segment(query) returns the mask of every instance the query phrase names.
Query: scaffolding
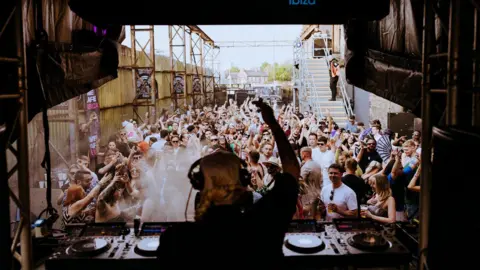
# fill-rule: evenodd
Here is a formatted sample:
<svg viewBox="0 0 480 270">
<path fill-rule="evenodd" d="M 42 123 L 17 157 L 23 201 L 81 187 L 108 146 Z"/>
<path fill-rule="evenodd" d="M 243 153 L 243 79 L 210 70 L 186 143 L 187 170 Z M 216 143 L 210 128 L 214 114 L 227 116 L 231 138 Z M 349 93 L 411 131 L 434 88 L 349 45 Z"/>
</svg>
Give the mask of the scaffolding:
<svg viewBox="0 0 480 270">
<path fill-rule="evenodd" d="M 132 103 L 133 111 L 133 116 L 139 118 L 142 123 L 144 121 L 138 112 L 138 107 L 147 107 L 147 111 L 151 114 L 149 118 L 154 121 L 156 113 L 156 100 L 158 96 L 158 86 L 155 77 L 155 70 L 156 72 L 155 61 L 154 26 L 150 24 L 150 26 L 130 26 L 131 44 L 131 64 L 133 83 L 133 89 L 135 89 L 135 97 Z M 146 32 L 148 38 L 142 45 L 138 35 Z"/>
<path fill-rule="evenodd" d="M 216 60 L 216 55 L 212 56 L 212 53 L 215 53 L 216 47 L 213 40 L 196 25 L 168 25 L 169 41 L 171 79 L 170 94 L 174 110 L 186 110 L 189 97 L 193 108 L 200 108 L 206 104 L 210 105 L 214 100 L 214 90 L 215 80 L 213 76 L 214 71 L 207 72 L 208 65 Z M 187 62 L 187 39 L 186 34 L 189 34 L 190 42 L 190 61 L 193 68 L 193 73 L 188 73 Z M 188 75 L 193 75 L 191 84 L 192 86 L 191 93 L 188 93 L 187 84 Z"/>
<path fill-rule="evenodd" d="M 216 104 L 216 93 L 219 91 L 218 84 L 220 81 L 220 76 L 221 72 L 217 58 L 220 52 L 220 48 L 213 44 L 205 44 L 205 52 L 206 52 L 204 56 L 205 58 L 204 62 L 207 68 L 211 69 L 207 72 L 207 76 L 204 77 L 204 85 L 205 101 L 205 105 L 211 105 Z"/>
<path fill-rule="evenodd" d="M 18 138 L 15 143 L 11 141 L 12 134 L 5 134 L 6 126 L 2 127 L 0 122 L 0 136 L 1 140 L 0 153 L 0 179 L 2 183 L 1 192 L 2 199 L 10 197 L 17 206 L 20 211 L 21 216 L 11 246 L 6 245 L 2 242 L 3 247 L 7 246 L 10 252 L 7 257 L 0 255 L 3 258 L 2 263 L 8 269 L 11 262 L 10 258 L 13 256 L 20 264 L 22 269 L 29 270 L 33 268 L 30 211 L 30 196 L 28 154 L 28 105 L 27 90 L 26 85 L 25 50 L 23 26 L 22 1 L 17 0 L 13 6 L 6 21 L 0 28 L 0 42 L 12 42 L 12 40 L 3 36 L 7 29 L 13 24 L 15 28 L 16 55 L 4 55 L 4 51 L 0 57 L 0 63 L 2 63 L 2 67 L 9 67 L 9 73 L 16 74 L 18 81 L 15 89 L 0 89 L 0 99 L 3 102 L 16 102 L 19 109 L 11 114 L 16 114 L 15 121 L 11 130 L 18 131 Z M 7 148 L 16 157 L 17 163 L 12 167 L 10 171 L 7 171 L 6 156 Z M 18 181 L 18 198 L 8 185 L 9 181 L 16 174 Z M 9 210 L 2 210 L 4 215 L 9 215 Z M 8 230 L 8 243 L 10 243 L 10 230 Z M 20 254 L 17 248 L 20 242 Z M 3 7 L 8 8 L 7 2 Z M 3 218 L 1 222 L 7 222 Z M 11 220 L 9 216 L 7 220 Z"/>
<path fill-rule="evenodd" d="M 187 77 L 186 49 L 186 26 L 182 25 L 168 25 L 169 39 L 170 56 L 171 68 L 171 88 L 170 92 L 172 100 L 174 110 L 185 108 L 187 103 L 186 97 L 187 93 L 186 81 Z M 179 104 L 179 100 L 181 100 L 184 99 L 183 103 L 184 107 Z"/>
<path fill-rule="evenodd" d="M 291 47 L 294 41 L 292 40 L 274 40 L 270 41 L 218 41 L 215 43 L 223 48 L 245 47 Z"/>
<path fill-rule="evenodd" d="M 189 28 L 188 32 L 190 37 L 190 62 L 193 66 L 195 74 L 193 75 L 192 82 L 191 99 L 192 97 L 192 107 L 195 109 L 202 107 L 206 92 L 203 86 L 204 82 L 204 59 L 203 55 L 204 51 L 204 45 L 203 40 L 198 32 L 193 31 Z"/>
<path fill-rule="evenodd" d="M 424 15 L 422 57 L 422 140 L 421 164 L 422 168 L 421 179 L 420 215 L 421 219 L 420 228 L 420 270 L 428 269 L 426 256 L 429 240 L 432 164 L 431 160 L 433 128 L 438 119 L 433 120 L 432 101 L 444 100 L 446 105 L 444 115 L 440 121 L 448 126 L 454 125 L 461 128 L 474 126 L 479 124 L 478 110 L 476 110 L 479 94 L 474 92 L 480 85 L 479 74 L 478 70 L 479 64 L 475 57 L 479 39 L 479 30 L 476 26 L 480 18 L 478 7 L 475 1 L 450 0 L 448 16 L 439 13 L 435 0 L 424 0 Z M 435 39 L 437 22 L 448 35 L 447 53 L 442 49 Z M 446 70 L 446 84 L 441 83 L 434 76 L 442 70 Z"/>
</svg>

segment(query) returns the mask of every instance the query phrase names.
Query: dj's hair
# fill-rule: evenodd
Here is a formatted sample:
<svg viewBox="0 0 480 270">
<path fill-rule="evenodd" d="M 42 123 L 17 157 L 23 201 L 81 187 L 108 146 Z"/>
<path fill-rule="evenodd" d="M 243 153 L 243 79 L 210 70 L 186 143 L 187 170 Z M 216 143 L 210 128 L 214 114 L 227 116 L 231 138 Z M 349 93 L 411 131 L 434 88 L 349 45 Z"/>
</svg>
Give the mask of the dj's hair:
<svg viewBox="0 0 480 270">
<path fill-rule="evenodd" d="M 204 189 L 200 193 L 200 198 L 199 203 L 195 212 L 195 220 L 199 221 L 203 219 L 209 208 L 214 205 L 221 204 L 233 204 L 246 192 L 246 188 L 241 184 L 239 171 L 241 164 L 238 158 L 232 154 L 221 151 L 214 154 L 206 156 L 201 160 L 201 165 L 203 174 L 205 181 Z"/>
<path fill-rule="evenodd" d="M 72 204 L 82 199 L 86 196 L 84 189 L 79 185 L 75 184 L 72 184 L 67 190 L 67 195 L 65 200 L 63 206 L 67 206 Z"/>
</svg>

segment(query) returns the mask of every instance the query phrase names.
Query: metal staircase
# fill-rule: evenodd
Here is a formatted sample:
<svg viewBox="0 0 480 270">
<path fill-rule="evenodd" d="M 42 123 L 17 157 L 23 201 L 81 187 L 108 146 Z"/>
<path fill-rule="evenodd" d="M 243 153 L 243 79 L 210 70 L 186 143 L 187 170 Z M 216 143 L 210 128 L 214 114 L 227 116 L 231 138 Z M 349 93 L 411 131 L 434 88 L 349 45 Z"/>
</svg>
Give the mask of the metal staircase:
<svg viewBox="0 0 480 270">
<path fill-rule="evenodd" d="M 345 126 L 349 116 L 353 114 L 349 99 L 346 93 L 344 83 L 341 77 L 338 84 L 342 95 L 342 99 L 335 101 L 328 101 L 331 97 L 331 93 L 329 85 L 330 79 L 330 73 L 328 63 L 329 52 L 325 48 L 327 58 L 323 57 L 317 59 L 313 59 L 310 54 L 305 53 L 305 48 L 301 41 L 297 40 L 294 51 L 294 82 L 295 86 L 299 91 L 299 106 L 302 111 L 312 111 L 320 118 L 324 117 L 327 110 L 328 110 L 336 123 L 341 127 Z"/>
</svg>

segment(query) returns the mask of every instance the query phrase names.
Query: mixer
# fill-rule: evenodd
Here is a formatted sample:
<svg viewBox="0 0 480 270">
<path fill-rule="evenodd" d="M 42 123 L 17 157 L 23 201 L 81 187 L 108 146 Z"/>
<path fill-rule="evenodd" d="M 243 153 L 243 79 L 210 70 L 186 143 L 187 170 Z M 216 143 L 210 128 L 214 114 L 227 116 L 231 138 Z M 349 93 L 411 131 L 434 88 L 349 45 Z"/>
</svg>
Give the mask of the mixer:
<svg viewBox="0 0 480 270">
<path fill-rule="evenodd" d="M 285 238 L 283 249 L 286 259 L 286 263 L 293 266 L 289 269 L 298 269 L 304 267 L 336 267 L 340 266 L 371 267 L 386 267 L 404 265 L 408 265 L 411 257 L 409 252 L 395 237 L 392 233 L 368 219 L 341 219 L 331 223 L 323 223 L 312 220 L 296 220 L 291 223 Z M 113 269 L 117 270 L 128 269 L 149 269 L 146 267 L 157 267 L 162 264 L 155 259 L 156 251 L 159 245 L 159 236 L 167 229 L 177 223 L 144 223 L 141 229 L 130 230 L 123 223 L 86 224 L 80 236 L 66 239 L 59 247 L 47 260 L 45 265 L 47 270 L 66 269 Z"/>
<path fill-rule="evenodd" d="M 411 256 L 408 250 L 397 240 L 393 234 L 376 223 L 369 219 L 339 219 L 331 223 L 319 223 L 314 227 L 309 230 L 302 232 L 290 232 L 286 234 L 283 251 L 289 264 L 298 268 L 300 266 L 311 266 L 315 265 L 323 267 L 349 266 L 362 267 L 375 267 L 408 266 Z M 299 223 L 309 223 L 312 221 L 293 221 Z M 300 225 L 296 227 L 307 227 L 304 225 Z"/>
<path fill-rule="evenodd" d="M 146 267 L 150 266 L 157 267 L 158 263 L 155 256 L 156 250 L 159 244 L 159 235 L 175 223 L 144 223 L 141 230 L 137 235 L 128 228 L 125 223 L 99 223 L 97 224 L 87 224 L 79 237 L 74 237 L 63 241 L 59 248 L 46 261 L 46 269 L 92 269 L 92 267 L 100 269 L 139 269 L 139 265 Z"/>
</svg>

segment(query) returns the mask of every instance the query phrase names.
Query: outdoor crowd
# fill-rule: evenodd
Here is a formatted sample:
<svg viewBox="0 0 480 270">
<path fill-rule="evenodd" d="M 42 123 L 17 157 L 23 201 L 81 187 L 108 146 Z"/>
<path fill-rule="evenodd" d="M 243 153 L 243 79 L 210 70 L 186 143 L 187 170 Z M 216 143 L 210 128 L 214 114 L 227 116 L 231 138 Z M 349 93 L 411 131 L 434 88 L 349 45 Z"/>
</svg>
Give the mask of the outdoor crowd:
<svg viewBox="0 0 480 270">
<path fill-rule="evenodd" d="M 224 105 L 199 109 L 188 108 L 185 113 L 163 111 L 158 119 L 151 119 L 147 113 L 141 124 L 131 120 L 120 123 L 118 132 L 110 136 L 105 148 L 97 155 L 103 160 L 98 165 L 91 164 L 87 148 L 69 170 L 69 180 L 63 187 L 57 203 L 62 206 L 63 221 L 65 225 L 77 223 L 132 221 L 135 217 L 144 221 L 183 221 L 195 207 L 186 205 L 191 186 L 186 175 L 192 163 L 204 156 L 219 150 L 231 152 L 246 161 L 252 179 L 247 188 L 252 192 L 254 204 L 275 185 L 276 175 L 281 174 L 282 167 L 273 135 L 268 125 L 264 123 L 261 116 L 250 98 L 241 104 L 229 99 Z M 301 166 L 300 191 L 295 218 L 326 220 L 337 218 L 364 216 L 385 223 L 415 219 L 418 215 L 419 195 L 420 133 L 415 130 L 410 137 L 400 136 L 383 127 L 378 120 L 372 121 L 368 127 L 351 117 L 345 128 L 340 128 L 327 110 L 324 119 L 307 111 L 301 112 L 291 105 L 273 106 L 275 116 L 285 132 Z M 81 131 L 87 133 L 94 118 L 82 126 Z"/>
</svg>

